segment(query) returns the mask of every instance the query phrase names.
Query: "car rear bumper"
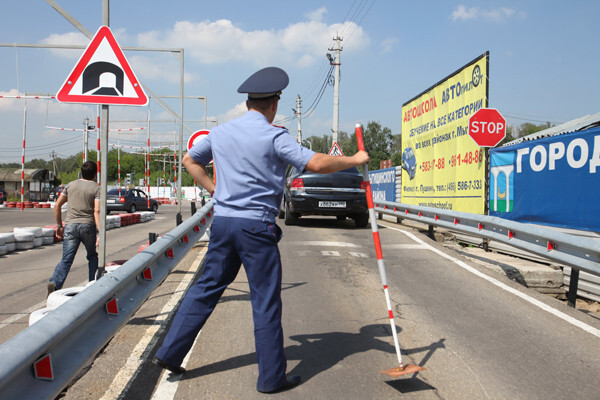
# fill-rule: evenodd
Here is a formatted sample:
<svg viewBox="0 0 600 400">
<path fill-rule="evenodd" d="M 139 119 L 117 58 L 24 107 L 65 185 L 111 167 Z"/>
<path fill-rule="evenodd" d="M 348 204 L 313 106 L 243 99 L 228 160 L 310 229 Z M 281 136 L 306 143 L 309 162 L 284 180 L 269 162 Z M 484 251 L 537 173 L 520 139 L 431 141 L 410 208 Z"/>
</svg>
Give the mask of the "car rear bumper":
<svg viewBox="0 0 600 400">
<path fill-rule="evenodd" d="M 306 193 L 297 193 L 292 196 L 289 203 L 290 211 L 297 214 L 304 215 L 350 216 L 355 215 L 359 215 L 368 213 L 368 207 L 365 195 L 364 193 L 358 194 L 333 192 L 327 195 L 321 194 L 317 195 Z M 342 208 L 341 203 L 345 203 Z M 325 202 L 330 204 L 323 204 Z"/>
</svg>

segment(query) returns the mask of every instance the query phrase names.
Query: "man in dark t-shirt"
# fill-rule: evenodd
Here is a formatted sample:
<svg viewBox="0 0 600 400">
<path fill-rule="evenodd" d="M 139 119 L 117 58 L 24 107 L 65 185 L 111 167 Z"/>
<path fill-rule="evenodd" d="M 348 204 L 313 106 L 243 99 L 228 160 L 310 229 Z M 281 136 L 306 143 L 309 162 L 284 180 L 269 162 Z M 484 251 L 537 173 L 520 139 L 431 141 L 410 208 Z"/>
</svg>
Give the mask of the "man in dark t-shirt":
<svg viewBox="0 0 600 400">
<path fill-rule="evenodd" d="M 95 181 L 97 170 L 96 162 L 86 161 L 81 168 L 82 178 L 68 184 L 63 191 L 55 204 L 54 213 L 57 226 L 57 236 L 63 238 L 63 255 L 48 283 L 48 295 L 57 289 L 61 289 L 73 262 L 80 243 L 84 244 L 87 254 L 89 273 L 89 281 L 94 281 L 98 265 L 98 255 L 96 251 L 97 238 L 97 228 L 100 224 L 100 188 Z M 62 222 L 62 206 L 67 202 L 67 215 L 64 228 Z"/>
</svg>

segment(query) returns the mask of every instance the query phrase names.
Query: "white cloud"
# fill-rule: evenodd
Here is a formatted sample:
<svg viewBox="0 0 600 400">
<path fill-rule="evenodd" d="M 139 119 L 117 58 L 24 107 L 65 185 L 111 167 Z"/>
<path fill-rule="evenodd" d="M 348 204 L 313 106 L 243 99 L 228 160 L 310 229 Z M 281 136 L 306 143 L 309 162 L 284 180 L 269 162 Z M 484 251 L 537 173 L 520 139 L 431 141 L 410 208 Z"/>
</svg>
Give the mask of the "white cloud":
<svg viewBox="0 0 600 400">
<path fill-rule="evenodd" d="M 327 13 L 327 9 L 324 7 L 322 7 L 318 9 L 310 12 L 306 14 L 309 20 L 314 21 L 322 21 L 323 16 Z"/>
<path fill-rule="evenodd" d="M 246 102 L 244 101 L 235 106 L 235 107 L 229 110 L 224 113 L 220 114 L 216 117 L 218 124 L 221 124 L 231 120 L 242 116 L 248 111 L 246 106 Z M 211 118 L 209 116 L 209 121 Z"/>
<path fill-rule="evenodd" d="M 365 48 L 369 43 L 369 39 L 362 28 L 353 23 L 327 25 L 319 20 L 325 10 L 320 9 L 310 14 L 311 20 L 291 24 L 282 30 L 262 30 L 246 31 L 234 25 L 232 21 L 224 19 L 213 21 L 206 20 L 201 22 L 183 21 L 176 22 L 172 29 L 167 31 L 151 31 L 138 34 L 137 41 L 139 46 L 169 48 L 185 48 L 186 55 L 201 63 L 208 64 L 222 64 L 232 62 L 249 62 L 258 66 L 271 64 L 309 66 L 321 59 L 336 32 L 352 32 L 352 45 L 344 49 L 350 52 Z"/>
<path fill-rule="evenodd" d="M 454 21 L 479 20 L 483 20 L 495 22 L 500 22 L 512 17 L 518 13 L 514 10 L 506 7 L 502 7 L 494 9 L 484 10 L 477 7 L 472 7 L 467 9 L 464 5 L 458 5 L 452 13 L 450 18 Z M 519 15 L 524 16 L 521 12 Z"/>
<path fill-rule="evenodd" d="M 385 39 L 384 39 L 381 44 L 381 49 L 382 54 L 388 53 L 392 51 L 392 50 L 398 42 L 398 39 L 394 37 L 390 37 Z"/>
</svg>

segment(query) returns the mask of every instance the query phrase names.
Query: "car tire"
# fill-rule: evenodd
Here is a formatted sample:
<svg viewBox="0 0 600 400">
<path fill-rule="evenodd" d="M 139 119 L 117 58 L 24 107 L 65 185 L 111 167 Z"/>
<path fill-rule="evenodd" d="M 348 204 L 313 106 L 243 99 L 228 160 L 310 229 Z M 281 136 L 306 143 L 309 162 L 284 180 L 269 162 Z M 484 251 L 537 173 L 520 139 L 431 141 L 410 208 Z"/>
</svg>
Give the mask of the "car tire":
<svg viewBox="0 0 600 400">
<path fill-rule="evenodd" d="M 130 207 L 128 212 L 131 213 L 135 213 L 136 209 L 135 203 L 134 205 L 133 203 Z"/>
<path fill-rule="evenodd" d="M 158 208 L 158 204 L 154 203 L 151 208 L 152 208 L 152 210 L 156 215 Z"/>
<path fill-rule="evenodd" d="M 368 225 L 369 219 L 369 215 L 367 214 L 363 214 L 359 215 L 354 218 L 355 224 L 357 228 L 364 228 Z"/>
<path fill-rule="evenodd" d="M 297 224 L 297 218 L 291 211 L 290 213 L 288 202 L 285 202 L 284 217 L 285 217 L 284 221 L 285 225 L 293 225 Z"/>
</svg>

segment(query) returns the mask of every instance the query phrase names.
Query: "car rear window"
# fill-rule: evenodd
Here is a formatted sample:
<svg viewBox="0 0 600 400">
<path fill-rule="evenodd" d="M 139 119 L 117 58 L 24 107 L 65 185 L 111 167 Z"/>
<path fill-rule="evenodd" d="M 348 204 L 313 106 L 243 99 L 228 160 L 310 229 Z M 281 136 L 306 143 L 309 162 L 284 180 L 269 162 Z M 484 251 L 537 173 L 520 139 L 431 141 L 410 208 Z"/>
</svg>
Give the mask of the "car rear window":
<svg viewBox="0 0 600 400">
<path fill-rule="evenodd" d="M 119 195 L 119 189 L 112 189 L 107 192 L 107 195 Z M 121 195 L 125 194 L 126 190 L 125 189 L 121 189 L 120 191 Z"/>
</svg>

